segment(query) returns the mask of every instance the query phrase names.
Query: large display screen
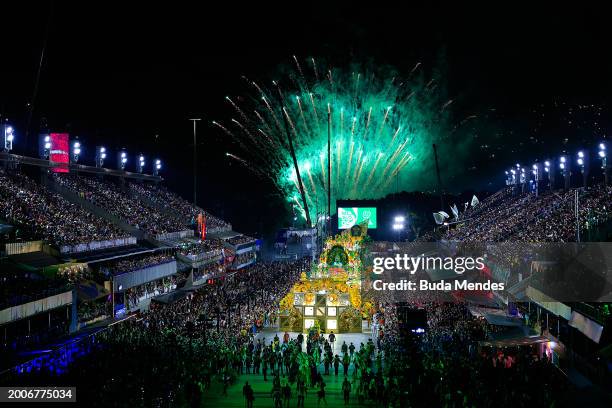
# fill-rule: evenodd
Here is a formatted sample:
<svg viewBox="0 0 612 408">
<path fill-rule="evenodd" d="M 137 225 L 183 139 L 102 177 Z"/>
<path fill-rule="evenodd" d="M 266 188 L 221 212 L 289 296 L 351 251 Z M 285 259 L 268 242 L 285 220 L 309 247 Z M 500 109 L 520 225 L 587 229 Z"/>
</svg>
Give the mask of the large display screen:
<svg viewBox="0 0 612 408">
<path fill-rule="evenodd" d="M 338 207 L 338 229 L 345 229 L 350 228 L 354 225 L 359 224 L 368 219 L 368 228 L 372 229 L 377 227 L 377 209 L 374 207 Z"/>
<path fill-rule="evenodd" d="M 50 140 L 51 146 L 49 158 L 52 162 L 60 164 L 52 168 L 52 171 L 58 173 L 64 173 L 68 172 L 69 156 L 69 133 L 50 133 Z"/>
</svg>

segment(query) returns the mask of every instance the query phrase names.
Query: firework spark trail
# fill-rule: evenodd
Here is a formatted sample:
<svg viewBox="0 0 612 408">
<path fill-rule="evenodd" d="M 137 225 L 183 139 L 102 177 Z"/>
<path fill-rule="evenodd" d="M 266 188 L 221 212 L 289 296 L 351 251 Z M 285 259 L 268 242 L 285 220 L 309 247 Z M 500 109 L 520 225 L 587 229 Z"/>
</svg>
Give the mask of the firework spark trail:
<svg viewBox="0 0 612 408">
<path fill-rule="evenodd" d="M 298 60 L 296 56 L 294 55 L 293 54 L 293 58 L 296 64 L 299 74 L 303 81 L 305 81 L 305 78 Z"/>
<path fill-rule="evenodd" d="M 403 144 L 398 146 L 396 150 L 393 153 L 387 163 L 382 173 L 381 177 L 383 180 L 385 176 L 387 171 L 392 165 L 395 159 L 401 152 L 406 145 L 408 141 L 408 139 L 406 139 L 406 140 Z"/>
<path fill-rule="evenodd" d="M 380 161 L 384 155 L 384 153 L 380 152 L 377 158 L 368 178 L 367 178 L 363 188 L 367 190 L 373 177 L 376 172 L 376 169 Z"/>
<path fill-rule="evenodd" d="M 318 83 L 319 80 L 319 76 L 318 75 L 316 63 L 314 57 L 311 59 L 313 65 L 313 69 L 315 77 L 315 79 Z"/>
<path fill-rule="evenodd" d="M 336 170 L 335 174 L 336 178 L 335 185 L 336 185 L 336 189 L 339 189 L 340 185 L 339 186 L 340 180 L 340 167 L 342 158 L 341 157 L 341 147 L 342 143 L 343 142 L 339 141 L 336 144 L 336 156 L 335 160 L 336 164 Z"/>
<path fill-rule="evenodd" d="M 300 199 L 293 161 L 288 150 L 287 137 L 282 115 L 286 118 L 289 131 L 293 139 L 298 168 L 304 169 L 303 182 L 309 208 L 327 201 L 327 146 L 328 118 L 324 109 L 329 111 L 332 146 L 331 153 L 332 203 L 341 198 L 379 198 L 388 194 L 389 177 L 432 169 L 429 158 L 432 139 L 441 140 L 449 128 L 446 117 L 454 101 L 434 93 L 440 78 L 433 78 L 425 84 L 421 75 L 414 75 L 422 63 L 417 63 L 406 78 L 391 70 L 365 69 L 353 65 L 350 70 L 331 69 L 312 58 L 306 62 L 313 69 L 304 69 L 297 56 L 292 56 L 291 72 L 272 82 L 269 89 L 243 77 L 250 93 L 238 100 L 233 97 L 226 98 L 239 116 L 238 120 L 232 120 L 232 126 L 214 125 L 231 138 L 247 154 L 257 171 L 270 175 L 288 200 Z M 407 180 L 406 188 L 431 177 L 429 172 Z M 295 103 L 284 99 L 284 95 L 295 96 Z M 311 212 L 311 219 L 317 215 Z"/>
<path fill-rule="evenodd" d="M 235 109 L 239 114 L 242 119 L 247 123 L 251 120 L 246 116 L 246 115 L 239 107 L 237 104 L 235 104 L 229 96 L 226 96 L 226 100 L 230 102 L 230 103 Z"/>
<path fill-rule="evenodd" d="M 355 143 L 354 142 L 351 137 L 349 156 L 349 159 L 347 165 L 345 166 L 346 170 L 345 171 L 344 184 L 345 186 L 348 182 L 349 174 L 352 167 L 351 167 Z"/>
<path fill-rule="evenodd" d="M 401 128 L 401 126 L 398 126 L 398 127 L 394 133 L 390 144 L 393 145 L 394 142 Z"/>
<path fill-rule="evenodd" d="M 448 101 L 442 106 L 441 111 L 442 113 L 452 102 L 453 104 L 453 100 L 451 99 Z"/>
</svg>

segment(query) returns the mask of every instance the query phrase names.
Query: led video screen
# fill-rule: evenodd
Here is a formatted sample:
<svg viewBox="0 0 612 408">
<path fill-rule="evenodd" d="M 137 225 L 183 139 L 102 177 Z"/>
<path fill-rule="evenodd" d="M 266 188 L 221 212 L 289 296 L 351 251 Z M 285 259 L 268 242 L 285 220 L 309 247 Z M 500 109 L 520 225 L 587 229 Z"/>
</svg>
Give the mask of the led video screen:
<svg viewBox="0 0 612 408">
<path fill-rule="evenodd" d="M 368 219 L 368 228 L 372 229 L 377 228 L 377 209 L 374 207 L 338 207 L 338 229 L 345 229 L 350 228 L 354 225 L 359 224 Z"/>
<path fill-rule="evenodd" d="M 51 148 L 49 157 L 52 162 L 60 164 L 57 166 L 53 167 L 52 171 L 56 173 L 64 173 L 68 172 L 69 156 L 69 133 L 51 133 L 50 136 Z"/>
</svg>

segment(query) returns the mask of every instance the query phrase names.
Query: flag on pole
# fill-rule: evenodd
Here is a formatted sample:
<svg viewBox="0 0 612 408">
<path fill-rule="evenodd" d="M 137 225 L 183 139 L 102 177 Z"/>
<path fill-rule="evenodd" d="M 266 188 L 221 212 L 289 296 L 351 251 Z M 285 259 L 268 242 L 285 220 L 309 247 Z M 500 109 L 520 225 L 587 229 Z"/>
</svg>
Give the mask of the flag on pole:
<svg viewBox="0 0 612 408">
<path fill-rule="evenodd" d="M 444 217 L 439 213 L 433 213 L 433 216 L 436 223 L 437 224 L 442 225 L 444 221 Z"/>
<path fill-rule="evenodd" d="M 459 217 L 459 211 L 456 205 L 457 204 L 452 204 L 454 205 L 450 207 L 453 214 L 455 220 L 456 218 L 456 221 Z"/>
<path fill-rule="evenodd" d="M 478 199 L 474 194 L 471 202 L 471 206 L 474 207 L 475 207 L 479 204 L 479 200 Z"/>
<path fill-rule="evenodd" d="M 440 211 L 438 212 L 433 214 L 434 219 L 437 224 L 443 224 L 445 220 L 449 218 L 449 216 L 446 212 L 442 211 Z"/>
</svg>

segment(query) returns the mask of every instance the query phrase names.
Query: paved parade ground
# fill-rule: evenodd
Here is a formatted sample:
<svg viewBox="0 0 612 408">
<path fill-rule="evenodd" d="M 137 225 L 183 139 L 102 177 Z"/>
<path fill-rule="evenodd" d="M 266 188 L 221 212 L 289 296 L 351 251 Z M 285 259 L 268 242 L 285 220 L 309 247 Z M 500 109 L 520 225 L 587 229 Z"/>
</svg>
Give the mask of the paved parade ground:
<svg viewBox="0 0 612 408">
<path fill-rule="evenodd" d="M 237 382 L 228 388 L 227 396 L 223 396 L 223 386 L 217 382 L 213 383 L 211 389 L 203 395 L 203 406 L 229 408 L 238 407 L 242 408 L 246 407 L 245 399 L 242 395 L 242 388 L 247 380 L 252 387 L 256 396 L 252 407 L 275 407 L 271 396 L 272 386 L 272 376 L 268 374 L 268 381 L 264 382 L 262 374 L 246 374 L 238 377 Z M 333 366 L 330 370 L 331 375 L 323 375 L 324 367 L 321 363 L 318 370 L 323 376 L 326 385 L 326 393 L 327 407 L 339 407 L 344 406 L 342 391 L 342 384 L 344 377 L 341 364 L 338 377 L 334 375 Z M 337 334 L 333 352 L 341 356 L 341 346 L 344 340 L 348 346 L 352 342 L 358 351 L 361 342 L 366 343 L 370 337 L 370 334 L 352 333 Z M 305 402 L 304 407 L 317 407 L 317 389 L 309 387 Z M 257 335 L 256 339 L 265 339 L 267 345 L 277 335 L 282 342 L 284 332 L 265 331 Z M 349 406 L 366 406 L 358 404 L 355 394 L 356 384 L 353 384 Z M 297 407 L 296 387 L 294 383 L 292 387 L 292 394 L 289 407 Z M 349 381 L 353 382 L 353 364 L 351 363 L 349 370 Z M 290 332 L 290 336 L 293 340 L 299 333 Z M 320 407 L 324 407 L 325 403 L 321 401 Z M 281 384 L 286 377 L 281 377 Z"/>
</svg>

